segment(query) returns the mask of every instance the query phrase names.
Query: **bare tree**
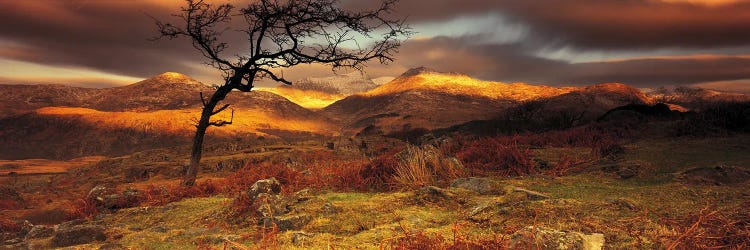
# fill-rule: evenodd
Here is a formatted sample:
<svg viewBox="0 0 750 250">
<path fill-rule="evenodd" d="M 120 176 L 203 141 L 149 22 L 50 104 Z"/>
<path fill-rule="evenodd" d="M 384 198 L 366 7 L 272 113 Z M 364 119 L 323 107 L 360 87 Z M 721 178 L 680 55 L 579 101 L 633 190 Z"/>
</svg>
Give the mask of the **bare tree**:
<svg viewBox="0 0 750 250">
<path fill-rule="evenodd" d="M 347 11 L 338 6 L 338 0 L 258 0 L 239 10 L 230 4 L 215 5 L 201 0 L 187 0 L 180 12 L 174 15 L 180 21 L 174 24 L 156 21 L 161 38 L 188 37 L 193 45 L 207 60 L 207 64 L 224 72 L 224 81 L 207 100 L 201 93 L 203 107 L 192 145 L 191 161 L 185 174 L 183 185 L 194 185 L 202 153 L 203 138 L 208 127 L 230 125 L 233 120 L 211 120 L 211 117 L 227 109 L 229 104 L 218 105 L 233 90 L 251 92 L 257 80 L 268 79 L 289 85 L 293 84 L 275 69 L 293 67 L 297 65 L 318 63 L 330 65 L 333 69 L 340 68 L 363 69 L 365 62 L 376 60 L 381 63 L 393 62 L 393 56 L 403 40 L 412 33 L 402 20 L 389 18 L 398 0 L 383 0 L 377 9 L 364 11 Z M 230 46 L 222 38 L 224 32 L 234 30 L 244 33 L 249 48 L 238 55 L 226 56 L 224 52 Z M 232 28 L 233 18 L 244 18 L 241 29 Z"/>
</svg>

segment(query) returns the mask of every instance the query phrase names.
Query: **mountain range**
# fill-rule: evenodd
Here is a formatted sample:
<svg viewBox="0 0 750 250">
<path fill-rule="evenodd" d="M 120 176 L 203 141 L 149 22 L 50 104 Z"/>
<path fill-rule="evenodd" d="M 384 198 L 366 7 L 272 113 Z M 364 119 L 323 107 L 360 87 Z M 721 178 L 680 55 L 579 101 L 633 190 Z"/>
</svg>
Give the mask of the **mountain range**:
<svg viewBox="0 0 750 250">
<path fill-rule="evenodd" d="M 259 136 L 288 139 L 339 135 L 350 136 L 360 134 L 390 134 L 415 130 L 426 131 L 445 128 L 479 120 L 489 120 L 509 116 L 522 110 L 522 116 L 534 115 L 541 119 L 563 119 L 593 120 L 614 108 L 629 104 L 652 104 L 656 102 L 655 96 L 623 84 L 611 83 L 580 87 L 556 87 L 537 85 L 483 81 L 459 73 L 441 73 L 425 68 L 415 68 L 384 84 L 377 84 L 359 73 L 323 78 L 307 78 L 291 86 L 261 89 L 246 93 L 238 92 L 231 93 L 224 102 L 230 104 L 234 111 L 233 125 L 209 129 L 209 138 L 233 138 L 245 136 Z M 72 158 L 89 155 L 118 155 L 154 147 L 186 145 L 193 132 L 193 123 L 198 117 L 201 106 L 200 94 L 211 95 L 213 88 L 179 73 L 167 72 L 127 86 L 100 89 L 73 87 L 58 85 L 0 85 L 0 95 L 4 97 L 0 102 L 0 142 L 0 159 L 36 158 Z M 747 95 L 701 90 L 694 93 L 698 98 L 711 99 L 750 100 Z M 218 119 L 231 119 L 231 112 L 227 111 L 214 117 Z"/>
</svg>

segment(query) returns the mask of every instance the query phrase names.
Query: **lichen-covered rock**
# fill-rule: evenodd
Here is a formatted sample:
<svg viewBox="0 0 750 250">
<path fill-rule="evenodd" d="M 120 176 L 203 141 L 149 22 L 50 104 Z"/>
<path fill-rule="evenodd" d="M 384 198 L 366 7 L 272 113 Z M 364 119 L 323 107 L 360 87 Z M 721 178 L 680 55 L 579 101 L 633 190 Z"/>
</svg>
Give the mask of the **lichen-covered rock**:
<svg viewBox="0 0 750 250">
<path fill-rule="evenodd" d="M 604 242 L 604 235 L 596 233 L 592 234 L 586 234 L 579 232 L 566 232 L 544 227 L 534 227 L 530 226 L 520 230 L 512 235 L 510 248 L 515 249 L 526 248 L 530 246 L 536 249 L 549 250 L 599 250 L 603 248 Z"/>
<path fill-rule="evenodd" d="M 32 239 L 43 238 L 52 237 L 54 234 L 54 228 L 48 226 L 42 225 L 36 225 L 32 227 L 32 229 L 26 234 L 25 239 L 27 240 Z"/>
<path fill-rule="evenodd" d="M 323 215 L 328 216 L 332 216 L 337 214 L 343 210 L 341 208 L 336 206 L 329 202 L 326 202 L 322 207 L 322 211 Z"/>
<path fill-rule="evenodd" d="M 298 230 L 304 226 L 312 220 L 312 216 L 308 214 L 300 214 L 296 215 L 284 216 L 279 216 L 271 218 L 270 217 L 262 218 L 260 222 L 263 226 L 267 227 L 271 227 L 275 224 L 280 231 L 294 230 Z"/>
<path fill-rule="evenodd" d="M 261 194 L 278 195 L 281 191 L 281 184 L 276 178 L 272 177 L 271 178 L 259 180 L 253 184 L 247 192 L 247 195 L 250 200 L 253 201 Z"/>
<path fill-rule="evenodd" d="M 504 187 L 495 181 L 488 178 L 468 177 L 470 178 L 460 178 L 455 180 L 451 183 L 451 187 L 456 188 L 461 188 L 473 191 L 483 195 L 501 195 L 505 193 Z"/>
<path fill-rule="evenodd" d="M 51 242 L 54 247 L 63 247 L 76 245 L 89 243 L 97 241 L 102 241 L 106 240 L 106 236 L 104 232 L 105 229 L 101 226 L 93 225 L 78 225 L 70 227 L 59 227 L 54 236 Z"/>
</svg>

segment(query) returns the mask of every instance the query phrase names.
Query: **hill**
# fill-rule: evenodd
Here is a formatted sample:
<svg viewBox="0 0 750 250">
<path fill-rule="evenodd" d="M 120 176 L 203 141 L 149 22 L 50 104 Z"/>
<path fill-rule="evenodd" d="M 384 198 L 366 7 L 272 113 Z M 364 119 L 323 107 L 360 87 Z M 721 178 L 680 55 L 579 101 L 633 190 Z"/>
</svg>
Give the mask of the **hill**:
<svg viewBox="0 0 750 250">
<path fill-rule="evenodd" d="M 603 84 L 584 87 L 554 87 L 521 83 L 505 83 L 478 80 L 462 74 L 436 72 L 423 67 L 410 70 L 388 83 L 369 91 L 351 96 L 336 102 L 320 111 L 330 118 L 339 120 L 349 132 L 356 133 L 365 128 L 378 130 L 386 134 L 402 132 L 419 128 L 428 130 L 447 127 L 471 121 L 493 119 L 503 116 L 526 103 L 537 102 L 534 112 L 546 115 L 565 113 L 578 116 L 582 114 L 587 119 L 593 119 L 616 107 L 632 103 L 651 103 L 650 98 L 639 90 L 623 84 Z"/>
<path fill-rule="evenodd" d="M 7 142 L 0 145 L 0 159 L 42 158 L 67 159 L 90 155 L 120 155 L 155 148 L 186 145 L 194 130 L 193 124 L 200 114 L 201 102 L 199 93 L 211 94 L 211 88 L 182 74 L 169 72 L 126 86 L 104 89 L 75 88 L 55 85 L 0 86 L 0 95 L 12 97 L 0 102 L 5 115 L 0 118 L 0 127 L 4 128 L 0 135 L 0 141 Z M 335 132 L 337 126 L 330 120 L 314 112 L 304 108 L 278 95 L 268 92 L 255 91 L 247 93 L 233 92 L 225 100 L 234 110 L 233 125 L 218 129 L 209 129 L 210 135 L 228 139 L 251 135 L 275 138 L 305 138 L 312 135 L 329 135 Z M 231 112 L 227 111 L 214 117 L 218 119 L 230 119 Z"/>
<path fill-rule="evenodd" d="M 283 85 L 271 88 L 260 88 L 259 90 L 270 92 L 280 95 L 301 106 L 311 109 L 321 109 L 336 101 L 343 99 L 347 96 L 368 91 L 379 86 L 368 77 L 359 72 L 352 72 L 352 73 L 336 75 L 328 77 L 308 77 L 300 80 L 291 85 Z"/>
</svg>

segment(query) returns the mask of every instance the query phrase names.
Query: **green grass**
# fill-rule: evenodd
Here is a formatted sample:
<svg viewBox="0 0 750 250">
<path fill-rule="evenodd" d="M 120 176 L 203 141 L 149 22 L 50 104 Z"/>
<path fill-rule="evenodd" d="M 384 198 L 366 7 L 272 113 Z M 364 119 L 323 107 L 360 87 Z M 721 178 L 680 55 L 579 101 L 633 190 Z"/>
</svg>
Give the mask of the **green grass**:
<svg viewBox="0 0 750 250">
<path fill-rule="evenodd" d="M 377 249 L 411 232 L 422 231 L 441 234 L 448 240 L 452 239 L 453 228 L 460 224 L 461 234 L 480 238 L 498 234 L 507 235 L 519 228 L 533 225 L 550 227 L 556 229 L 606 234 L 606 249 L 647 249 L 660 248 L 679 233 L 665 223 L 665 219 L 672 219 L 696 212 L 707 206 L 717 209 L 730 209 L 750 200 L 750 183 L 731 186 L 692 186 L 672 181 L 675 173 L 694 167 L 724 165 L 750 166 L 750 136 L 701 139 L 681 138 L 674 141 L 660 140 L 641 141 L 625 145 L 626 153 L 617 161 L 587 163 L 587 170 L 578 174 L 560 177 L 495 178 L 504 184 L 526 188 L 550 195 L 554 199 L 538 201 L 527 200 L 520 192 L 488 197 L 459 191 L 464 204 L 451 206 L 443 204 L 416 205 L 414 193 L 409 191 L 384 193 L 322 192 L 294 206 L 295 213 L 309 213 L 314 219 L 299 231 L 281 232 L 276 239 L 282 249 Z M 109 233 L 123 235 L 117 242 L 138 249 L 194 249 L 203 241 L 216 248 L 222 248 L 222 237 L 230 235 L 248 235 L 237 242 L 251 248 L 262 247 L 257 241 L 261 229 L 253 224 L 241 226 L 229 223 L 227 216 L 231 198 L 210 197 L 188 199 L 161 207 L 124 209 L 107 217 L 101 222 L 112 227 Z M 585 159 L 590 156 L 590 150 L 581 148 L 534 149 L 535 157 L 554 163 L 563 156 Z M 614 175 L 600 171 L 607 164 L 622 164 L 636 162 L 642 166 L 643 174 L 624 181 Z M 327 202 L 340 209 L 339 213 L 327 215 L 321 212 Z M 291 244 L 292 238 L 301 231 L 310 235 L 306 241 Z M 468 215 L 474 208 L 483 204 L 490 207 L 474 216 Z M 637 209 L 629 209 L 623 202 L 631 203 Z"/>
</svg>

